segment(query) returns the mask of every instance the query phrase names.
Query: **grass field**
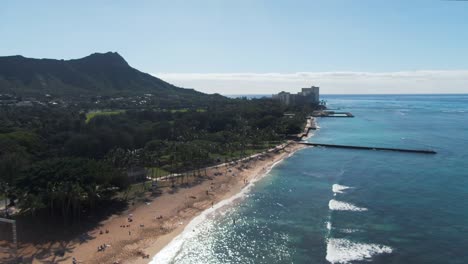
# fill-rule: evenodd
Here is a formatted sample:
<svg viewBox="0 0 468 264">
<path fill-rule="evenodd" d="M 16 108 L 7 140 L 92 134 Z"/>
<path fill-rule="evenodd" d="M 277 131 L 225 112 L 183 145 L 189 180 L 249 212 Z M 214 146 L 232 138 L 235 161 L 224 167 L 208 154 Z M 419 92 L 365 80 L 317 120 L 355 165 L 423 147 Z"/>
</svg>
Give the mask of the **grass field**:
<svg viewBox="0 0 468 264">
<path fill-rule="evenodd" d="M 164 176 L 170 174 L 170 172 L 166 171 L 163 169 L 155 167 L 151 167 L 153 168 L 145 168 L 148 170 L 147 175 L 147 177 L 156 178 Z"/>
<path fill-rule="evenodd" d="M 168 110 L 173 113 L 180 112 L 187 112 L 190 110 L 187 108 L 184 108 L 180 109 L 174 109 Z M 199 108 L 195 110 L 197 111 L 195 112 L 206 112 L 206 109 L 201 108 Z"/>
<path fill-rule="evenodd" d="M 114 115 L 119 114 L 125 112 L 124 110 L 113 110 L 109 111 L 103 110 L 99 110 L 97 111 L 92 111 L 87 113 L 86 116 L 86 123 L 87 123 L 93 118 L 100 115 Z"/>
<path fill-rule="evenodd" d="M 118 114 L 123 113 L 126 111 L 124 110 L 97 110 L 95 111 L 91 111 L 86 114 L 86 123 L 87 123 L 92 119 L 97 116 L 102 115 L 114 115 Z M 189 109 L 187 108 L 182 108 L 180 109 L 162 109 L 162 111 L 168 111 L 172 113 L 178 113 L 176 112 L 184 113 L 189 111 Z M 196 109 L 197 112 L 206 112 L 206 109 L 200 108 Z"/>
</svg>

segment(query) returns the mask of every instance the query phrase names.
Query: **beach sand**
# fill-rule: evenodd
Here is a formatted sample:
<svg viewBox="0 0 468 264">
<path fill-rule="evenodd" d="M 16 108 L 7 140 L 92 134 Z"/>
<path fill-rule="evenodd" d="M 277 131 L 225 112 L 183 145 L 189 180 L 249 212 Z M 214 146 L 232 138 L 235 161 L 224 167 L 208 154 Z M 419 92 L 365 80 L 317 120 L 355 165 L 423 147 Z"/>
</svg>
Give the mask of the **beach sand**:
<svg viewBox="0 0 468 264">
<path fill-rule="evenodd" d="M 73 256 L 81 263 L 149 263 L 154 256 L 175 237 L 183 231 L 185 226 L 195 217 L 215 204 L 234 195 L 240 191 L 251 181 L 264 175 L 273 164 L 285 158 L 297 150 L 306 147 L 290 141 L 282 151 L 271 151 L 266 154 L 232 164 L 207 168 L 205 177 L 193 177 L 190 181 L 199 181 L 185 186 L 180 186 L 175 190 L 169 187 L 163 188 L 162 194 L 153 198 L 148 191 L 147 202 L 133 205 L 127 210 L 119 214 L 113 215 L 100 223 L 97 228 L 89 231 L 81 236 L 89 238 L 84 241 L 77 238 L 70 241 L 62 241 L 44 244 L 20 245 L 20 255 L 32 259 L 32 263 L 72 263 Z M 31 254 L 42 248 L 47 248 L 51 251 L 64 243 L 69 250 L 62 256 L 56 256 L 49 253 L 50 257 L 36 257 Z M 98 251 L 99 245 L 108 245 L 104 251 Z M 222 175 L 214 176 L 221 173 Z"/>
</svg>

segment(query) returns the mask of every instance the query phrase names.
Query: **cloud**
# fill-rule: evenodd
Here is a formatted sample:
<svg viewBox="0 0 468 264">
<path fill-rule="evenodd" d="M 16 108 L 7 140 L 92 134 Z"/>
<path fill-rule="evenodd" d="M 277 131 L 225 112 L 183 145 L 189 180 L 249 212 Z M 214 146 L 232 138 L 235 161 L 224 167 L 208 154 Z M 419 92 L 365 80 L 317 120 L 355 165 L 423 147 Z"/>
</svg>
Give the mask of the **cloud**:
<svg viewBox="0 0 468 264">
<path fill-rule="evenodd" d="M 179 86 L 189 88 L 209 93 L 232 94 L 270 94 L 282 91 L 297 92 L 300 88 L 315 85 L 321 87 L 321 93 L 328 94 L 343 94 L 364 93 L 383 94 L 396 93 L 401 94 L 424 93 L 468 93 L 468 70 L 422 70 L 418 71 L 378 72 L 357 72 L 347 71 L 325 72 L 268 73 L 156 73 L 152 75 Z"/>
</svg>

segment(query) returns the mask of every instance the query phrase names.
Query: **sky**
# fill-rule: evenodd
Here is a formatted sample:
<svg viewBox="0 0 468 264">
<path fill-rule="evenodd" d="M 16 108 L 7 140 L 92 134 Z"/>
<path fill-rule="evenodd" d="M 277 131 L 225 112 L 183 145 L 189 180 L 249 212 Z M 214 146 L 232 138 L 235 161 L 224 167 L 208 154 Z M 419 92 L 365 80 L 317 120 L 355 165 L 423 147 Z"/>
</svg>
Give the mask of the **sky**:
<svg viewBox="0 0 468 264">
<path fill-rule="evenodd" d="M 269 94 L 284 90 L 292 92 L 312 85 L 321 86 L 321 93 L 335 94 L 366 93 L 468 93 L 468 1 L 408 0 L 325 0 L 321 1 L 303 0 L 276 0 L 263 1 L 251 0 L 119 1 L 27 1 L 5 0 L 0 2 L 0 56 L 21 55 L 26 57 L 68 59 L 83 57 L 95 52 L 115 51 L 122 55 L 131 66 L 179 86 L 210 93 L 233 94 Z"/>
</svg>

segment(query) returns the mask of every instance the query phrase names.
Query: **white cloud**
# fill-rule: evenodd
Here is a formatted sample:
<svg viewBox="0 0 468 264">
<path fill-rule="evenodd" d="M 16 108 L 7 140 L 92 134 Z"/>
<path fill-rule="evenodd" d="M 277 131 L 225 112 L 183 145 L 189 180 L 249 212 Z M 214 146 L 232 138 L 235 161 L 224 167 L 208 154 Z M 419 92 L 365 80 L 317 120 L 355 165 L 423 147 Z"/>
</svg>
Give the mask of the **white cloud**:
<svg viewBox="0 0 468 264">
<path fill-rule="evenodd" d="M 421 70 L 419 71 L 381 72 L 338 72 L 308 72 L 286 73 L 154 73 L 157 77 L 181 87 L 191 88 L 208 93 L 233 94 L 270 94 L 285 91 L 296 92 L 301 88 L 313 85 L 320 86 L 322 94 L 337 94 L 370 93 L 376 94 L 397 93 L 401 94 L 422 93 L 468 93 L 468 70 L 452 70 L 448 71 L 436 70 Z"/>
</svg>

